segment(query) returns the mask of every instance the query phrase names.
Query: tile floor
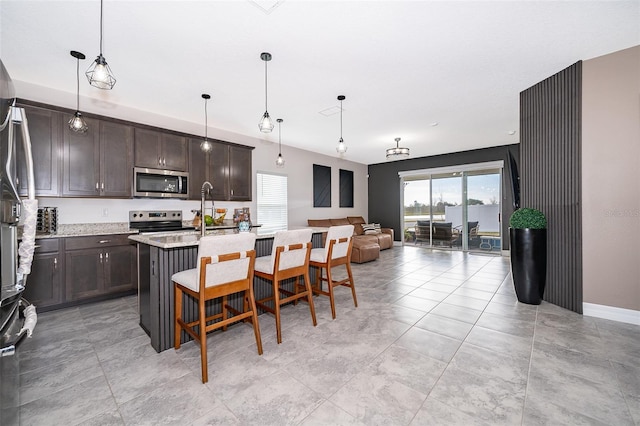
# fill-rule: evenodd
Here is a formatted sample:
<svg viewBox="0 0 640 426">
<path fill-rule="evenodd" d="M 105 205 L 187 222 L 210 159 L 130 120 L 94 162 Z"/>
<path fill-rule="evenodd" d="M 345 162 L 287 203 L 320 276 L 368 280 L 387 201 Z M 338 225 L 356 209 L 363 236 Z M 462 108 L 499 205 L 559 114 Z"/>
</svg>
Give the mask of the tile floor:
<svg viewBox="0 0 640 426">
<path fill-rule="evenodd" d="M 438 251 L 415 247 L 397 247 L 382 252 L 379 261 L 353 266 L 360 307 L 354 308 L 348 289 L 338 289 L 337 319 L 332 321 L 327 298 L 315 298 L 319 324 L 313 328 L 306 303 L 283 309 L 283 343 L 277 346 L 273 316 L 261 315 L 264 354 L 258 357 L 251 327 L 243 323 L 209 335 L 209 384 L 201 384 L 198 347 L 192 341 L 179 349 L 156 353 L 138 324 L 135 297 L 40 314 L 35 336 L 22 346 L 21 423 L 25 425 L 207 425 L 212 424 L 307 425 L 374 424 L 397 425 L 640 425 L 640 326 L 585 317 L 549 304 L 533 306 L 516 303 L 507 258 Z"/>
</svg>

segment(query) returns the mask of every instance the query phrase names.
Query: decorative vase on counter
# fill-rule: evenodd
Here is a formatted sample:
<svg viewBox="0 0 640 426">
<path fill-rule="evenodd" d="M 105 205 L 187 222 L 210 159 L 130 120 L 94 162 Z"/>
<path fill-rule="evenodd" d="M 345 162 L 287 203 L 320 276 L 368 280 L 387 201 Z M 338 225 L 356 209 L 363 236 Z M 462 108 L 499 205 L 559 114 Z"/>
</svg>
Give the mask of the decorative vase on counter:
<svg viewBox="0 0 640 426">
<path fill-rule="evenodd" d="M 248 232 L 251 230 L 252 226 L 250 221 L 248 220 L 243 220 L 238 223 L 238 231 L 241 232 Z"/>
</svg>

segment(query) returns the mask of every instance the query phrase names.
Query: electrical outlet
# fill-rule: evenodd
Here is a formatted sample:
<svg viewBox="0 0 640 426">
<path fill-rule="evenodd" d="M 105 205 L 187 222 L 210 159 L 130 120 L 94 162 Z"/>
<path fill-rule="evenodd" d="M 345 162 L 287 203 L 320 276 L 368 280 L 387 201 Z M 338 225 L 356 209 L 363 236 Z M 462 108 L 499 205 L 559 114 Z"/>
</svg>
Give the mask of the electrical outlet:
<svg viewBox="0 0 640 426">
<path fill-rule="evenodd" d="M 108 217 L 108 215 L 109 213 L 107 208 L 104 208 L 102 212 L 102 216 L 104 217 Z"/>
</svg>

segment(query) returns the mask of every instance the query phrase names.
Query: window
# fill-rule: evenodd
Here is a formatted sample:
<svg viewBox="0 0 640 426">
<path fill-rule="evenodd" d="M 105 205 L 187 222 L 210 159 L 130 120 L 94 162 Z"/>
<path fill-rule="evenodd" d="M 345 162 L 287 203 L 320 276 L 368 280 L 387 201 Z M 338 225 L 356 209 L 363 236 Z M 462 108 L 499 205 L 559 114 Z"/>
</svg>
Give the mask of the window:
<svg viewBox="0 0 640 426">
<path fill-rule="evenodd" d="M 287 176 L 275 174 L 263 173 L 259 172 L 257 175 L 257 223 L 262 225 L 261 231 L 265 233 L 274 232 L 280 230 L 286 230 L 288 225 L 287 206 Z"/>
</svg>

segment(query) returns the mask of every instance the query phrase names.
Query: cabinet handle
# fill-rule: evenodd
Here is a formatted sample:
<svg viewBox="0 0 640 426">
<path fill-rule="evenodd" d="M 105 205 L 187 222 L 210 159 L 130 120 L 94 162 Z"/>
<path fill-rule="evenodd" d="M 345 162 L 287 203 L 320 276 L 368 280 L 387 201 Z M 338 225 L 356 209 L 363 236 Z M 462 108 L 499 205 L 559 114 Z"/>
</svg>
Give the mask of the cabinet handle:
<svg viewBox="0 0 640 426">
<path fill-rule="evenodd" d="M 155 273 L 155 261 L 153 261 L 151 262 L 151 266 L 152 272 L 151 270 L 151 275 L 153 276 L 157 275 Z"/>
<path fill-rule="evenodd" d="M 105 254 L 105 261 L 108 262 L 109 258 L 109 254 L 107 251 Z"/>
<path fill-rule="evenodd" d="M 158 159 L 158 165 L 161 166 L 162 166 L 162 157 L 159 156 Z"/>
<path fill-rule="evenodd" d="M 235 190 L 231 189 L 231 195 L 234 195 L 234 191 Z"/>
<path fill-rule="evenodd" d="M 18 188 L 20 184 L 19 177 L 16 176 L 15 180 L 16 184 L 16 185 Z"/>
<path fill-rule="evenodd" d="M 103 261 L 103 253 L 100 253 L 99 255 L 100 263 L 104 262 Z"/>
<path fill-rule="evenodd" d="M 97 192 L 98 190 L 99 192 L 99 182 L 96 182 L 95 188 Z"/>
<path fill-rule="evenodd" d="M 35 246 L 34 244 L 34 249 L 36 249 L 42 247 L 38 244 L 36 244 Z"/>
<path fill-rule="evenodd" d="M 101 244 L 107 243 L 111 242 L 109 241 L 111 240 L 101 240 L 97 242 Z"/>
<path fill-rule="evenodd" d="M 102 182 L 101 185 L 101 191 L 104 192 L 104 182 Z"/>
<path fill-rule="evenodd" d="M 57 258 L 55 258 L 53 259 L 54 269 L 57 269 Z"/>
<path fill-rule="evenodd" d="M 164 157 L 162 157 L 162 165 L 165 166 L 166 166 L 166 158 Z"/>
</svg>

